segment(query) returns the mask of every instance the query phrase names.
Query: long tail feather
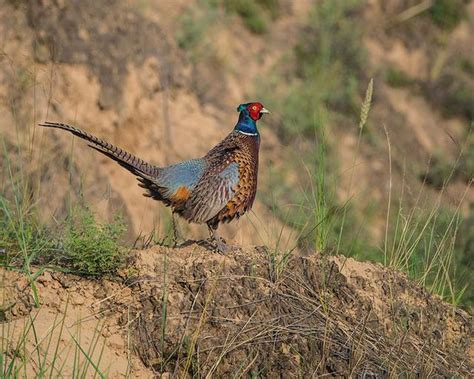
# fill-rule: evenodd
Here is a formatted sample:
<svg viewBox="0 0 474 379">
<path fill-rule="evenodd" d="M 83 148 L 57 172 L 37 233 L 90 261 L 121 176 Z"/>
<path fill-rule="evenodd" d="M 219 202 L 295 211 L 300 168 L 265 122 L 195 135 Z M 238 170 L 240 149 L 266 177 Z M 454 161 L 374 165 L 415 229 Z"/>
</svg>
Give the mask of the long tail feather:
<svg viewBox="0 0 474 379">
<path fill-rule="evenodd" d="M 39 125 L 43 127 L 57 128 L 65 130 L 89 142 L 89 146 L 91 147 L 117 162 L 122 166 L 133 173 L 143 178 L 150 179 L 156 178 L 158 174 L 159 168 L 146 162 L 139 158 L 101 139 L 70 125 L 59 123 L 49 122 L 47 121 Z"/>
</svg>

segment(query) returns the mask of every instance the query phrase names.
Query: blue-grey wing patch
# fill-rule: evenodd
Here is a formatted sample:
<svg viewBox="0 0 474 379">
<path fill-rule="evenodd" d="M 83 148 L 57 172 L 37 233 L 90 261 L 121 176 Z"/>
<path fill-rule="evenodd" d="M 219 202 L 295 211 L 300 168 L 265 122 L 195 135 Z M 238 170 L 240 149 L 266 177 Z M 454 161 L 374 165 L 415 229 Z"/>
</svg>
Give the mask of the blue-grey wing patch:
<svg viewBox="0 0 474 379">
<path fill-rule="evenodd" d="M 179 188 L 185 188 L 190 192 L 193 190 L 203 175 L 205 167 L 205 162 L 201 159 L 193 159 L 169 166 L 162 169 L 158 178 L 158 184 L 164 188 L 164 195 L 167 197 L 171 197 L 177 192 Z"/>
</svg>

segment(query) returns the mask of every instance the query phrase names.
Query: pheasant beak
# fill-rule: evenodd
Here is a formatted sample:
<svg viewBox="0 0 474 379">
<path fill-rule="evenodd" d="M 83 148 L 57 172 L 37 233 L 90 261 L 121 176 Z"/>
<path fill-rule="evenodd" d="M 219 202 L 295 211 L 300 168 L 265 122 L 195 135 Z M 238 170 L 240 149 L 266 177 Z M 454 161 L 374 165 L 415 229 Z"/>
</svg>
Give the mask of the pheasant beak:
<svg viewBox="0 0 474 379">
<path fill-rule="evenodd" d="M 265 109 L 267 108 L 262 108 L 260 111 L 261 114 L 266 114 L 270 113 L 269 110 Z"/>
</svg>

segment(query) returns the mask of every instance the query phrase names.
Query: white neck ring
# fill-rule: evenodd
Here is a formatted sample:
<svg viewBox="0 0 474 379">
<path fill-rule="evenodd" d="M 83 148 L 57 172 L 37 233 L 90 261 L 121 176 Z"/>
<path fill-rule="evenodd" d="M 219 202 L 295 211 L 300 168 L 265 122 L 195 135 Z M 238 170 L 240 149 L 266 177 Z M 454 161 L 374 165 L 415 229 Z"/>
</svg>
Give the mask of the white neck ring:
<svg viewBox="0 0 474 379">
<path fill-rule="evenodd" d="M 257 133 L 250 133 L 239 130 L 236 131 L 238 132 L 245 135 L 250 136 L 256 136 L 259 134 Z"/>
</svg>

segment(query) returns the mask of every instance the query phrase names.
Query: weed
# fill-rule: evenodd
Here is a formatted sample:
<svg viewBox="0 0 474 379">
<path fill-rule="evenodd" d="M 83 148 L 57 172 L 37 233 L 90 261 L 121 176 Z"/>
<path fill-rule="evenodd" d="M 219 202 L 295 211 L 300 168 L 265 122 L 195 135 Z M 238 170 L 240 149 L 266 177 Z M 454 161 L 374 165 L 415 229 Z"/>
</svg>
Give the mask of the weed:
<svg viewBox="0 0 474 379">
<path fill-rule="evenodd" d="M 473 180 L 474 176 L 474 124 L 472 124 L 467 132 L 465 144 L 460 159 L 459 166 L 457 166 L 457 173 L 459 177 L 463 179 L 465 183 L 469 183 Z"/>
<path fill-rule="evenodd" d="M 411 277 L 417 280 L 424 286 L 454 304 L 458 304 L 459 298 L 464 291 L 464 285 L 456 276 L 456 257 L 460 251 L 456 251 L 455 246 L 456 237 L 461 223 L 460 213 L 456 212 L 451 212 L 443 208 L 436 207 L 425 214 L 419 210 L 406 213 L 400 208 L 397 219 L 392 249 L 389 253 L 389 263 L 399 269 L 409 273 Z"/>
<path fill-rule="evenodd" d="M 454 28 L 463 18 L 465 14 L 465 0 L 435 0 L 430 10 L 430 14 L 433 22 L 441 28 L 449 30 Z"/>
<path fill-rule="evenodd" d="M 117 217 L 112 223 L 99 223 L 89 208 L 84 206 L 77 206 L 73 208 L 70 214 L 57 230 L 41 221 L 39 214 L 39 203 L 33 200 L 33 190 L 27 179 L 22 175 L 21 168 L 14 170 L 5 151 L 6 170 L 10 173 L 9 180 L 5 183 L 4 191 L 7 195 L 0 194 L 0 247 L 2 251 L 0 258 L 0 264 L 7 267 L 11 266 L 22 267 L 29 273 L 31 264 L 47 265 L 53 267 L 58 265 L 90 275 L 97 275 L 115 271 L 124 263 L 125 251 L 119 244 L 119 239 L 125 228 L 121 219 Z"/>
<path fill-rule="evenodd" d="M 440 151 L 438 151 L 433 154 L 431 161 L 431 166 L 428 172 L 425 172 L 420 176 L 425 183 L 437 189 L 442 189 L 443 187 L 451 176 L 453 171 L 453 167 L 451 161 Z"/>
<path fill-rule="evenodd" d="M 469 185 L 472 181 L 474 177 L 474 133 L 470 130 L 468 130 L 465 137 L 458 160 L 454 163 L 450 161 L 442 151 L 435 151 L 431 160 L 431 166 L 429 171 L 425 172 L 420 176 L 426 184 L 430 185 L 438 189 L 442 189 L 450 180 L 460 180 Z"/>
<path fill-rule="evenodd" d="M 208 29 L 217 18 L 217 13 L 211 9 L 208 11 L 204 12 L 199 8 L 193 8 L 186 12 L 181 19 L 181 26 L 177 35 L 177 42 L 179 47 L 186 51 L 191 52 L 200 47 L 205 36 L 205 34 Z M 192 56 L 193 60 L 197 60 L 198 57 L 194 54 Z"/>
<path fill-rule="evenodd" d="M 402 87 L 407 87 L 413 85 L 416 81 L 407 74 L 402 71 L 398 70 L 394 68 L 390 67 L 385 73 L 385 80 L 386 82 L 389 86 L 397 88 Z"/>
<path fill-rule="evenodd" d="M 474 75 L 474 62 L 468 58 L 466 57 L 462 57 L 464 58 L 461 58 L 458 64 L 459 64 L 460 69 L 470 75 Z"/>
<path fill-rule="evenodd" d="M 119 239 L 126 228 L 121 218 L 117 216 L 114 221 L 110 223 L 101 223 L 97 222 L 91 210 L 87 207 L 75 207 L 65 222 L 65 234 L 62 243 L 64 247 L 64 252 L 62 257 L 69 266 L 76 270 L 89 275 L 96 275 L 114 272 L 124 264 L 126 249 L 120 246 Z"/>
<path fill-rule="evenodd" d="M 465 117 L 469 120 L 474 120 L 474 95 L 472 86 L 467 77 L 469 75 L 464 73 L 459 70 L 452 70 L 447 67 L 434 82 L 426 86 L 426 96 L 437 105 L 444 114 L 448 116 L 460 115 Z"/>
<path fill-rule="evenodd" d="M 27 206 L 16 198 L 15 201 L 10 201 L 0 194 L 0 246 L 2 250 L 0 257 L 0 263 L 5 266 L 16 265 L 20 265 L 23 263 L 37 262 L 43 255 L 51 255 L 54 250 L 54 243 L 46 227 L 37 218 L 34 208 Z"/>
<path fill-rule="evenodd" d="M 228 0 L 224 1 L 220 0 L 216 0 L 211 3 L 217 4 L 221 4 L 228 13 L 233 13 L 239 15 L 248 29 L 254 33 L 259 34 L 265 33 L 267 31 L 268 27 L 269 18 L 275 18 L 279 12 L 279 0 Z"/>
<path fill-rule="evenodd" d="M 5 143 L 3 149 L 3 164 L 1 168 L 4 173 L 1 189 L 0 200 L 0 248 L 2 252 L 0 256 L 0 264 L 7 266 L 13 265 L 22 266 L 28 271 L 31 263 L 40 261 L 43 256 L 51 254 L 54 249 L 54 240 L 44 224 L 40 222 L 35 201 L 33 195 L 34 191 L 30 182 L 24 175 L 21 163 L 14 167 L 11 161 Z"/>
</svg>

